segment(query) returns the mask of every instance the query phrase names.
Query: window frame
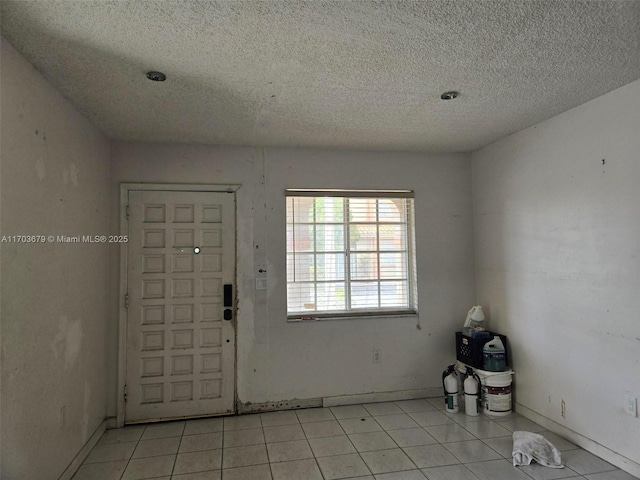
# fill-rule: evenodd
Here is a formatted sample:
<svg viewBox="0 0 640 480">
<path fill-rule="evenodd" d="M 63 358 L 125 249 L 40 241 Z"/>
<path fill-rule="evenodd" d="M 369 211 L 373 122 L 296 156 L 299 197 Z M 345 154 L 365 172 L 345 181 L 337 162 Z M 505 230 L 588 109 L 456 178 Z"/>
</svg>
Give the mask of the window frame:
<svg viewBox="0 0 640 480">
<path fill-rule="evenodd" d="M 343 252 L 345 256 L 344 287 L 346 296 L 355 280 L 350 272 L 351 254 L 360 252 L 351 249 L 349 240 L 351 227 L 360 223 L 349 219 L 348 211 L 349 199 L 355 198 L 404 200 L 404 222 L 381 222 L 378 210 L 375 222 L 371 222 L 376 228 L 376 239 L 380 241 L 379 226 L 384 225 L 402 225 L 406 239 L 405 252 L 392 251 L 388 253 L 402 253 L 406 271 L 406 279 L 399 280 L 406 284 L 408 308 L 396 307 L 354 307 L 345 297 L 345 310 L 319 311 L 315 310 L 303 311 L 290 311 L 289 300 L 289 285 L 296 282 L 289 279 L 289 256 L 301 253 L 294 248 L 290 250 L 288 234 L 285 249 L 286 253 L 287 321 L 346 319 L 344 318 L 378 318 L 418 315 L 417 270 L 416 246 L 415 237 L 414 192 L 410 190 L 389 190 L 285 189 L 285 223 L 287 227 L 307 224 L 307 222 L 290 222 L 289 213 L 289 198 L 294 197 L 310 197 L 314 198 L 335 197 L 343 199 L 345 207 L 343 221 L 344 228 L 343 237 Z M 378 283 L 378 301 L 380 306 L 382 280 L 378 267 L 378 276 L 372 280 Z M 376 247 L 376 253 L 380 261 L 380 255 L 385 253 L 379 242 Z M 310 225 L 322 225 L 326 222 L 318 223 L 314 218 Z M 318 286 L 318 279 L 314 278 L 310 283 Z M 319 253 L 314 249 L 309 253 L 315 256 Z M 331 225 L 332 221 L 325 224 Z"/>
</svg>

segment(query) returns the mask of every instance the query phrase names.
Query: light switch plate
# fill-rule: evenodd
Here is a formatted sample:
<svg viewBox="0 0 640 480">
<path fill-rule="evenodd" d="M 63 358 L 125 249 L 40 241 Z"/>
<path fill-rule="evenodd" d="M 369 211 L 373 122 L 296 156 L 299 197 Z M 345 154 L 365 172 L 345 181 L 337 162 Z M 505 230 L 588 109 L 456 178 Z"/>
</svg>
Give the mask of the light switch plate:
<svg viewBox="0 0 640 480">
<path fill-rule="evenodd" d="M 266 278 L 267 276 L 267 270 L 266 263 L 262 262 L 257 262 L 256 265 L 256 278 Z"/>
</svg>

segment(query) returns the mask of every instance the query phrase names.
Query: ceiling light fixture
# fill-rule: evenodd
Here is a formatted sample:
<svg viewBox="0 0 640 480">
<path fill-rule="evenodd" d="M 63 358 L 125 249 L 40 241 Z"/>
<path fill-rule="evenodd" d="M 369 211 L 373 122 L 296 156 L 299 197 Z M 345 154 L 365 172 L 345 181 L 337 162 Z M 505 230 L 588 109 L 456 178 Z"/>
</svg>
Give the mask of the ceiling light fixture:
<svg viewBox="0 0 640 480">
<path fill-rule="evenodd" d="M 150 71 L 146 73 L 147 78 L 150 80 L 157 82 L 163 82 L 166 80 L 166 76 L 164 73 L 156 71 Z"/>
<path fill-rule="evenodd" d="M 456 98 L 459 94 L 459 92 L 453 91 L 449 91 L 444 93 L 443 93 L 440 98 L 443 100 L 451 100 Z"/>
</svg>

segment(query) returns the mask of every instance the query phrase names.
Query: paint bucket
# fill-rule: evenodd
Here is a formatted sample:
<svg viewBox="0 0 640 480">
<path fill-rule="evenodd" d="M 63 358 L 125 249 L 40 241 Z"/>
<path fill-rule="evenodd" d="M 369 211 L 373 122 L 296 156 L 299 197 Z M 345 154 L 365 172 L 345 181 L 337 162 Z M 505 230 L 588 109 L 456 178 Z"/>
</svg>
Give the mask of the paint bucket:
<svg viewBox="0 0 640 480">
<path fill-rule="evenodd" d="M 508 373 L 487 375 L 482 378 L 482 403 L 485 414 L 493 416 L 505 416 L 510 414 L 512 409 L 512 383 L 511 372 Z"/>
</svg>

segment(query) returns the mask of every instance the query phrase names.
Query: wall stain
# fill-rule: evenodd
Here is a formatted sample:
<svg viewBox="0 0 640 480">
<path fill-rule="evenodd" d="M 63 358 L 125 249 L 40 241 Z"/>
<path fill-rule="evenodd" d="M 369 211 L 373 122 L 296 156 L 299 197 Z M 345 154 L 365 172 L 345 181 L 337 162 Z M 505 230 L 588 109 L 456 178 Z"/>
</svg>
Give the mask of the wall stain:
<svg viewBox="0 0 640 480">
<path fill-rule="evenodd" d="M 53 338 L 52 346 L 55 360 L 60 360 L 64 355 L 65 368 L 70 369 L 74 364 L 79 354 L 82 343 L 82 329 L 80 320 L 71 321 L 65 316 L 61 316 L 59 320 L 58 329 L 58 334 Z"/>
<path fill-rule="evenodd" d="M 70 181 L 73 186 L 78 186 L 78 170 L 76 166 L 72 163 L 70 166 L 69 173 L 69 177 Z"/>
<path fill-rule="evenodd" d="M 46 176 L 46 169 L 44 159 L 40 158 L 35 162 L 35 169 L 38 176 L 39 180 L 43 180 Z"/>
</svg>

